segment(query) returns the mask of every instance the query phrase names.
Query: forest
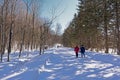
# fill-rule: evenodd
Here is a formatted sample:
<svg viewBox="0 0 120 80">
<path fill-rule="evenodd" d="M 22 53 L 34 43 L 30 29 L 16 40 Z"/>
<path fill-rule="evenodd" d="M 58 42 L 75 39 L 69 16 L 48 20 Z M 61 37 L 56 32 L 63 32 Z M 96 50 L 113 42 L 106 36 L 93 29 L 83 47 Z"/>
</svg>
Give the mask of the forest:
<svg viewBox="0 0 120 80">
<path fill-rule="evenodd" d="M 58 42 L 60 43 L 60 37 L 62 36 L 58 35 L 58 30 L 60 26 L 59 24 L 55 25 L 57 26 L 54 32 L 51 28 L 51 26 L 56 16 L 54 16 L 53 14 L 52 19 L 47 19 L 41 18 L 40 14 L 41 10 L 41 1 L 39 0 L 0 0 L 0 61 L 2 61 L 3 56 L 6 52 L 8 54 L 7 61 L 10 61 L 10 56 L 9 58 L 10 53 L 14 50 L 15 51 L 19 51 L 19 59 L 21 56 L 21 52 L 27 49 L 28 50 L 38 49 L 40 51 L 39 54 L 41 55 L 44 51 L 45 44 L 46 45 L 51 46 Z"/>
<path fill-rule="evenodd" d="M 70 47 L 77 45 L 85 45 L 87 49 L 99 51 L 104 49 L 105 53 L 109 53 L 109 49 L 111 49 L 114 51 L 112 52 L 117 52 L 118 55 L 120 55 L 120 0 L 78 0 L 79 2 L 79 3 L 77 7 L 77 11 L 79 11 L 75 14 L 73 19 L 66 30 L 65 31 L 63 35 L 63 44 L 66 46 L 72 46 Z"/>
<path fill-rule="evenodd" d="M 0 80 L 120 80 L 120 0 L 76 0 L 78 1 L 73 0 L 0 0 Z M 62 35 L 60 30 L 64 27 L 61 23 L 56 23 L 54 22 L 61 22 L 56 20 L 65 12 L 65 10 L 69 10 L 66 6 L 64 10 L 62 1 L 66 4 L 64 5 L 70 4 L 69 8 L 70 8 L 73 17 L 67 25 Z M 49 4 L 53 5 L 52 3 L 58 4 L 50 10 L 51 14 L 47 10 L 47 15 L 45 13 L 45 17 L 41 16 L 41 13 L 45 10 L 43 9 L 48 8 Z M 81 44 L 85 47 L 84 58 L 82 55 Z M 68 15 L 64 15 L 63 21 L 67 21 L 66 17 L 67 18 L 72 16 Z M 75 6 L 71 5 L 78 2 L 76 6 L 76 11 L 72 10 Z M 78 55 L 75 51 L 75 46 L 79 46 L 77 49 Z M 41 8 L 43 7 L 43 1 L 46 3 L 45 8 Z M 71 1 L 71 4 L 66 1 Z M 50 14 L 50 18 L 46 16 L 48 16 Z M 58 1 L 54 3 L 53 1 Z M 76 53 L 78 56 L 76 58 Z"/>
</svg>

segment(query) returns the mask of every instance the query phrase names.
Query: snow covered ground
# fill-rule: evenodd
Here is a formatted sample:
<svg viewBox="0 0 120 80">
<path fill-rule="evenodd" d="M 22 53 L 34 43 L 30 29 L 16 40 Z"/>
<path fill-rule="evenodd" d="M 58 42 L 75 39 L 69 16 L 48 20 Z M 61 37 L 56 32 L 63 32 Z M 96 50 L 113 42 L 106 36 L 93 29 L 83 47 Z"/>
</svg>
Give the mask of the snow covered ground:
<svg viewBox="0 0 120 80">
<path fill-rule="evenodd" d="M 103 54 L 92 52 L 87 51 L 86 53 L 86 57 L 85 58 L 81 58 L 79 53 L 79 58 L 75 58 L 75 56 L 74 52 L 72 48 L 68 48 L 62 47 L 64 48 L 52 48 L 45 51 L 45 54 L 42 54 L 40 57 L 38 51 L 30 52 L 24 52 L 23 54 L 29 53 L 29 57 L 26 57 L 26 55 L 23 55 L 21 59 L 18 59 L 18 55 L 17 53 L 11 54 L 11 62 L 6 62 L 0 63 L 0 80 L 120 80 L 120 56 L 107 54 Z M 6 58 L 4 57 L 5 59 L 3 60 L 6 60 Z"/>
</svg>

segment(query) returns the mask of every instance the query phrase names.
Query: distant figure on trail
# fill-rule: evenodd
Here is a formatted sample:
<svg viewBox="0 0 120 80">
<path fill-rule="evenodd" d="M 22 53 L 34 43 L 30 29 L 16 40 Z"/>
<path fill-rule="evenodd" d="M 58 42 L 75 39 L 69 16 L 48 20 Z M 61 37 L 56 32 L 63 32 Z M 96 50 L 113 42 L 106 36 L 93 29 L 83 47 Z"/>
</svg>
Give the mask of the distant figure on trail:
<svg viewBox="0 0 120 80">
<path fill-rule="evenodd" d="M 78 57 L 79 47 L 77 45 L 74 49 L 76 56 L 77 59 Z"/>
<path fill-rule="evenodd" d="M 82 58 L 85 57 L 85 48 L 82 44 L 80 48 L 81 56 Z"/>
</svg>

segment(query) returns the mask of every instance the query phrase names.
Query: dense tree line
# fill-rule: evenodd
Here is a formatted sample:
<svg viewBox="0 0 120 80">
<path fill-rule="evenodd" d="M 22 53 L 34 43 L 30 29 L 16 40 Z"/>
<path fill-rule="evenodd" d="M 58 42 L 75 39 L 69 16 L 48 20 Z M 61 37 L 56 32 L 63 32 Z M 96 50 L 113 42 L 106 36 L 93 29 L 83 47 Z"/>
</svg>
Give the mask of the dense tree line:
<svg viewBox="0 0 120 80">
<path fill-rule="evenodd" d="M 7 61 L 10 61 L 9 56 L 11 52 L 11 50 L 19 50 L 19 57 L 21 57 L 21 52 L 25 50 L 25 49 L 30 50 L 36 49 L 40 49 L 40 53 L 41 55 L 44 48 L 44 45 L 49 45 L 49 46 L 54 44 L 57 40 L 56 41 L 52 40 L 55 38 L 56 34 L 53 34 L 53 30 L 52 32 L 50 25 L 51 26 L 53 19 L 51 20 L 42 19 L 39 14 L 40 14 L 41 6 L 40 0 L 1 0 L 0 3 L 0 58 L 1 62 L 4 54 L 7 49 L 8 58 Z"/>
<path fill-rule="evenodd" d="M 65 31 L 63 35 L 63 42 L 65 46 L 72 46 L 84 44 L 86 47 L 87 48 L 93 50 L 93 49 L 98 50 L 106 49 L 105 50 L 105 51 L 107 54 L 110 48 L 114 49 L 117 53 L 119 56 L 120 54 L 120 0 L 78 0 L 79 4 L 78 5 L 77 11 L 78 9 L 78 13 L 75 14 L 73 19 L 66 30 Z"/>
</svg>

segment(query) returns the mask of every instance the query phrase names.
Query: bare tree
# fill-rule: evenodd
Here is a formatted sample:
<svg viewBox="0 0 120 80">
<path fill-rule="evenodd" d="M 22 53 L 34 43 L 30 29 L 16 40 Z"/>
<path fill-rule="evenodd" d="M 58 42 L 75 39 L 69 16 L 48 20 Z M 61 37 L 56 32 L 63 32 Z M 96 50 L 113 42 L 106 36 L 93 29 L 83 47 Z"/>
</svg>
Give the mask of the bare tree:
<svg viewBox="0 0 120 80">
<path fill-rule="evenodd" d="M 61 24 L 57 23 L 56 25 L 55 32 L 54 40 L 55 42 L 53 43 L 61 43 L 61 39 L 60 38 L 61 32 L 60 32 L 62 27 Z"/>
<path fill-rule="evenodd" d="M 28 12 L 29 12 L 32 1 L 28 0 L 26 0 L 25 2 L 24 0 L 25 7 L 26 5 L 26 11 L 25 20 L 26 24 L 25 22 L 22 29 L 23 30 L 22 35 L 20 46 L 19 58 L 20 58 L 22 50 L 23 50 L 23 46 L 25 41 L 25 37 L 26 29 L 28 25 Z"/>
<path fill-rule="evenodd" d="M 6 61 L 9 61 L 9 56 L 11 52 L 12 40 L 12 33 L 15 19 L 15 14 L 16 2 L 18 0 L 11 0 L 11 9 L 10 18 L 11 16 L 10 21 L 11 21 L 10 24 L 9 30 L 9 34 L 8 47 L 8 60 Z"/>
<path fill-rule="evenodd" d="M 51 38 L 49 35 L 48 37 L 49 33 L 49 30 L 54 22 L 55 22 L 58 17 L 62 15 L 61 14 L 65 11 L 64 10 L 60 10 L 59 7 L 59 5 L 61 5 L 59 2 L 56 8 L 56 5 L 54 8 L 53 6 L 51 10 L 50 8 L 50 13 L 51 15 L 49 20 L 44 19 L 46 20 L 44 22 L 40 27 L 40 33 L 41 31 L 40 36 L 40 43 L 39 41 L 40 45 L 40 49 L 39 47 L 40 50 L 40 54 L 44 53 L 44 49 L 45 45 L 48 45 L 49 43 L 46 43 L 49 41 L 49 37 Z M 54 38 L 53 37 L 50 43 L 53 43 L 51 42 L 54 41 Z M 42 51 L 43 49 L 43 53 Z"/>
<path fill-rule="evenodd" d="M 8 12 L 8 8 L 9 0 L 4 0 L 3 3 L 3 5 L 1 7 L 1 18 L 2 16 L 1 23 L 2 21 L 1 26 L 1 60 L 2 62 L 2 58 L 5 51 L 6 43 L 7 40 L 6 36 L 6 32 L 5 34 L 6 30 L 7 22 Z"/>
<path fill-rule="evenodd" d="M 35 25 L 36 21 L 37 17 L 38 17 L 40 6 L 40 1 L 38 0 L 32 0 L 31 9 L 32 21 L 31 19 L 32 23 L 31 21 L 32 25 L 30 26 L 32 26 L 31 33 L 31 51 L 34 47 L 35 49 L 36 44 L 35 46 L 35 29 L 36 23 Z"/>
</svg>

